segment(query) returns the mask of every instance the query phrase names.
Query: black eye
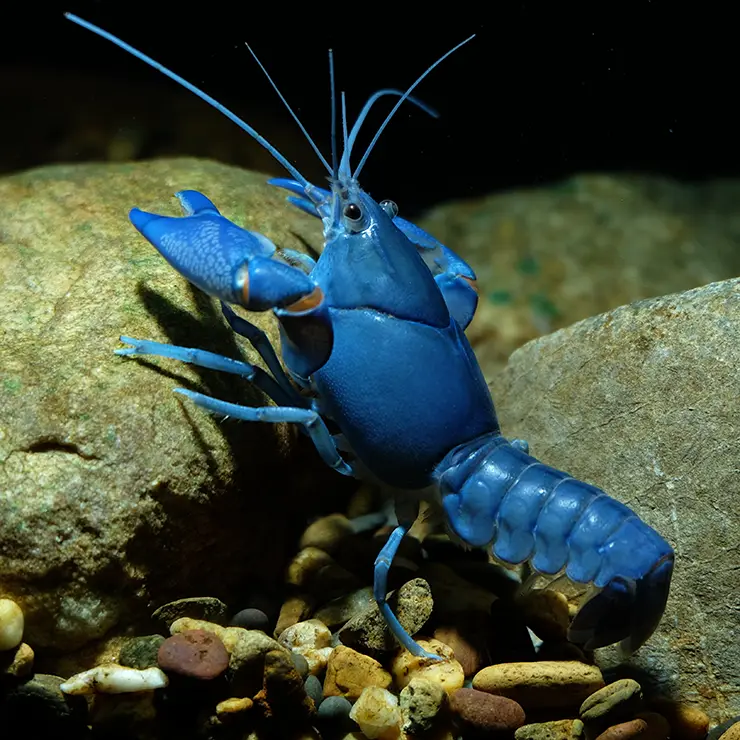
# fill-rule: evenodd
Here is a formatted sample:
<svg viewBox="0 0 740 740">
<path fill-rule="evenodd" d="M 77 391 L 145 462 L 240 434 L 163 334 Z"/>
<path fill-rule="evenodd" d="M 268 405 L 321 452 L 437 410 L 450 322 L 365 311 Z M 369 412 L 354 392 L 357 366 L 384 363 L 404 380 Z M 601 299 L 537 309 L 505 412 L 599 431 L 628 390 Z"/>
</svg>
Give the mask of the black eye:
<svg viewBox="0 0 740 740">
<path fill-rule="evenodd" d="M 385 200 L 380 203 L 381 207 L 391 220 L 398 215 L 399 210 L 397 205 L 394 201 L 390 200 Z"/>
<path fill-rule="evenodd" d="M 343 213 L 344 217 L 348 220 L 352 222 L 359 222 L 362 218 L 362 210 L 358 204 L 354 203 L 348 203 L 344 208 Z"/>
</svg>

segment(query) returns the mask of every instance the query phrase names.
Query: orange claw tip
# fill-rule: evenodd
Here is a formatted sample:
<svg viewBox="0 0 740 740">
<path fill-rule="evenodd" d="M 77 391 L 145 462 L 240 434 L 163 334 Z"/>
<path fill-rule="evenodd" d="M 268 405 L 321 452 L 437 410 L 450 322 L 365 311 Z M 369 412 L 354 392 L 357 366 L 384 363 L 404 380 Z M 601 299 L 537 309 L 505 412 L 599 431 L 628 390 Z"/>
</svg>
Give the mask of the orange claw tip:
<svg viewBox="0 0 740 740">
<path fill-rule="evenodd" d="M 316 286 L 312 292 L 285 308 L 284 310 L 291 313 L 300 313 L 314 309 L 322 303 L 324 299 L 324 295 L 320 287 Z"/>
<path fill-rule="evenodd" d="M 246 307 L 249 305 L 249 277 L 248 270 L 244 269 L 239 277 L 239 282 L 241 283 L 241 287 L 242 305 Z"/>
<path fill-rule="evenodd" d="M 461 276 L 471 287 L 475 292 L 477 294 L 479 294 L 478 286 L 477 285 L 477 281 L 474 279 L 469 278 L 465 276 Z"/>
</svg>

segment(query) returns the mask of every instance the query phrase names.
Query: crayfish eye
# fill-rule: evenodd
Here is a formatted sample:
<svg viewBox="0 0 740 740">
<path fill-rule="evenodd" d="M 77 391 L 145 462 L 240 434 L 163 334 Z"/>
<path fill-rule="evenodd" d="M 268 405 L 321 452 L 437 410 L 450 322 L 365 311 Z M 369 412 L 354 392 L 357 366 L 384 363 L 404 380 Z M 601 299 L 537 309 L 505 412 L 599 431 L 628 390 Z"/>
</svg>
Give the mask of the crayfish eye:
<svg viewBox="0 0 740 740">
<path fill-rule="evenodd" d="M 343 214 L 346 219 L 351 222 L 356 223 L 361 222 L 363 214 L 360 206 L 355 203 L 348 203 L 343 210 Z"/>
<path fill-rule="evenodd" d="M 380 206 L 387 215 L 391 219 L 395 218 L 398 214 L 399 210 L 397 205 L 394 201 L 390 200 L 383 200 L 380 204 Z"/>
</svg>

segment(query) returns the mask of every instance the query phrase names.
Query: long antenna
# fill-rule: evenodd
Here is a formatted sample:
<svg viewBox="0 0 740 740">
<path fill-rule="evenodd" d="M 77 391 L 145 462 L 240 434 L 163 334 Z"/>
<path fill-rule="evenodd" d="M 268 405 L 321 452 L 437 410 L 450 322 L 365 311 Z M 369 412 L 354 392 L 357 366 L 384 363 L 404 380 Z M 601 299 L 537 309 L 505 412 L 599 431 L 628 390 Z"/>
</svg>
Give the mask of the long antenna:
<svg viewBox="0 0 740 740">
<path fill-rule="evenodd" d="M 165 75 L 190 91 L 224 115 L 252 137 L 261 145 L 304 187 L 311 186 L 307 179 L 266 139 L 248 124 L 231 111 L 202 90 L 122 40 L 99 27 L 71 13 L 64 13 L 67 19 L 82 27 L 111 42 Z"/>
<path fill-rule="evenodd" d="M 329 165 L 303 124 L 275 83 L 270 75 L 249 44 L 246 41 L 245 44 L 262 71 L 294 120 L 297 124 L 322 163 L 330 174 L 333 170 Z"/>
<path fill-rule="evenodd" d="M 350 162 L 351 153 L 359 131 L 370 110 L 377 100 L 386 95 L 396 95 L 400 97 L 404 96 L 404 92 L 396 89 L 383 89 L 375 93 L 369 98 L 355 121 L 345 145 L 343 152 L 340 170 L 347 178 L 351 177 Z M 416 105 L 429 115 L 435 118 L 440 117 L 437 111 L 413 96 L 406 96 L 406 100 Z"/>
<path fill-rule="evenodd" d="M 335 82 L 334 63 L 333 50 L 329 48 L 330 93 L 331 97 L 331 145 L 332 167 L 332 177 L 335 181 L 338 177 L 339 169 L 339 161 L 337 153 L 336 118 L 336 101 Z"/>
<path fill-rule="evenodd" d="M 373 139 L 364 154 L 354 174 L 354 178 L 358 177 L 369 155 L 381 134 L 391 119 L 403 102 L 407 99 L 410 94 L 431 71 L 452 54 L 475 37 L 475 33 L 455 46 L 436 61 L 408 88 L 406 92 L 398 101 L 379 128 Z"/>
</svg>

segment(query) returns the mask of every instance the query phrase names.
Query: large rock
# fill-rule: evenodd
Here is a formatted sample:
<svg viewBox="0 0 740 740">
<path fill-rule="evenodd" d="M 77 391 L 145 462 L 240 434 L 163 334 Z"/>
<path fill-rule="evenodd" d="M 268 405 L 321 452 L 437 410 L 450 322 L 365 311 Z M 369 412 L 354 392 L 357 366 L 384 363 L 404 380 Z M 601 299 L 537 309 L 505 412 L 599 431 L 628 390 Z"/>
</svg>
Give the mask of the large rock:
<svg viewBox="0 0 740 740">
<path fill-rule="evenodd" d="M 171 391 L 179 385 L 232 401 L 260 405 L 265 399 L 240 379 L 166 360 L 141 361 L 114 356 L 121 334 L 198 347 L 256 362 L 257 354 L 228 329 L 215 302 L 187 284 L 131 226 L 126 215 L 132 205 L 164 213 L 180 214 L 173 191 L 190 188 L 202 190 L 236 223 L 260 231 L 283 247 L 321 246 L 319 222 L 289 207 L 280 192 L 263 184 L 266 177 L 217 164 L 192 160 L 109 166 L 49 167 L 6 178 L 0 184 L 0 593 L 18 600 L 26 614 L 26 641 L 34 646 L 73 649 L 108 632 L 140 625 L 153 607 L 177 597 L 212 595 L 240 608 L 248 586 L 277 584 L 308 514 L 343 489 L 341 477 L 324 468 L 308 441 L 295 446 L 296 432 L 284 425 L 248 424 L 214 418 Z M 275 341 L 276 329 L 271 316 L 263 313 L 256 320 Z"/>
<path fill-rule="evenodd" d="M 709 282 L 731 278 L 740 274 L 740 213 L 736 205 L 740 199 L 740 180 L 723 180 L 689 185 L 665 179 L 635 175 L 589 175 L 578 176 L 548 187 L 494 194 L 483 198 L 444 204 L 429 212 L 419 223 L 470 262 L 477 274 L 481 298 L 477 313 L 467 333 L 489 380 L 502 369 L 511 353 L 525 342 L 588 317 L 645 298 L 687 290 Z"/>
<path fill-rule="evenodd" d="M 644 671 L 641 684 L 651 678 L 662 690 L 699 703 L 717 722 L 740 713 L 740 488 L 738 481 L 740 406 L 740 279 L 707 285 L 688 292 L 638 302 L 586 320 L 525 345 L 513 354 L 504 373 L 494 381 L 492 388 L 505 435 L 527 438 L 536 457 L 603 489 L 632 508 L 673 543 L 677 556 L 671 595 L 662 624 L 650 641 L 632 658 L 627 668 Z M 608 651 L 601 658 L 603 667 L 613 663 Z"/>
</svg>

